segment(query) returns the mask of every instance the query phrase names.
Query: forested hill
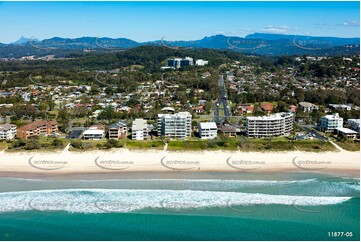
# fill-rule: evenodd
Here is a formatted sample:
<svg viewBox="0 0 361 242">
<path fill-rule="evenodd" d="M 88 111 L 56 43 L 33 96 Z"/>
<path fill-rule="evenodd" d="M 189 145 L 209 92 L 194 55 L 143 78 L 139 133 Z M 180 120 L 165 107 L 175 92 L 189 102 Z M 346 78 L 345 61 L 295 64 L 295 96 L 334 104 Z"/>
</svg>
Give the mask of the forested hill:
<svg viewBox="0 0 361 242">
<path fill-rule="evenodd" d="M 237 52 L 269 56 L 298 55 L 329 56 L 351 55 L 355 55 L 359 53 L 360 49 L 360 38 L 315 37 L 311 36 L 290 35 L 255 33 L 242 38 L 235 36 L 228 36 L 222 35 L 208 36 L 198 40 L 169 41 L 164 38 L 154 41 L 138 42 L 124 38 L 108 38 L 84 37 L 72 39 L 56 37 L 39 41 L 35 39 L 27 39 L 23 37 L 18 41 L 8 44 L 0 44 L 0 58 L 17 58 L 25 56 L 37 56 L 54 55 L 57 57 L 62 57 L 71 53 L 94 52 L 105 52 L 125 50 L 141 46 L 163 46 L 172 49 L 188 48 L 189 49 L 202 49 L 204 48 L 222 50 L 230 50 Z"/>
<path fill-rule="evenodd" d="M 165 65 L 166 60 L 171 57 L 181 57 L 190 56 L 195 59 L 204 59 L 208 60 L 211 66 L 218 66 L 231 60 L 246 60 L 245 55 L 241 53 L 228 50 L 200 49 L 170 49 L 165 47 L 153 46 L 140 46 L 124 51 L 116 51 L 105 53 L 82 53 L 68 54 L 65 59 L 61 59 L 48 61 L 41 60 L 21 61 L 6 61 L 0 62 L 0 70 L 5 71 L 17 71 L 30 69 L 53 68 L 57 68 L 79 70 L 108 70 L 133 65 L 141 65 L 145 67 L 145 69 L 151 72 L 159 69 L 161 65 Z"/>
</svg>

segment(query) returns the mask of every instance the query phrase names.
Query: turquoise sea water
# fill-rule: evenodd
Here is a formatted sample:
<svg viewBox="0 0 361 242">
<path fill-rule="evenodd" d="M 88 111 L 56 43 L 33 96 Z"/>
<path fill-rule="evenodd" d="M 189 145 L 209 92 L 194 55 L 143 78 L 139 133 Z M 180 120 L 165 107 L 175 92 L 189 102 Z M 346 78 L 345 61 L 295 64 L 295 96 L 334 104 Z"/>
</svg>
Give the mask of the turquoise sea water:
<svg viewBox="0 0 361 242">
<path fill-rule="evenodd" d="M 187 176 L 175 179 L 110 179 L 106 180 L 30 179 L 0 178 L 0 240 L 359 240 L 360 215 L 359 179 L 332 176 L 324 174 L 304 174 L 298 173 L 273 175 L 269 174 L 213 174 L 206 177 Z M 328 232 L 345 232 L 342 237 L 330 237 Z"/>
</svg>

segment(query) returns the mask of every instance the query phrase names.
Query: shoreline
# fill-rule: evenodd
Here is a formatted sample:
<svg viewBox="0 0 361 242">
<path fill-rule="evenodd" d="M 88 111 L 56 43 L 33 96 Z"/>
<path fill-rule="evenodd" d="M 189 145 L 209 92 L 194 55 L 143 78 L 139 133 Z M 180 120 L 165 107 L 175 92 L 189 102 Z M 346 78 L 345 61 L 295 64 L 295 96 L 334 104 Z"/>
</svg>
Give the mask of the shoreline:
<svg viewBox="0 0 361 242">
<path fill-rule="evenodd" d="M 275 173 L 295 172 L 341 174 L 354 177 L 359 177 L 360 172 L 360 152 L 354 152 L 342 150 L 334 152 L 307 152 L 299 151 L 277 152 L 252 152 L 230 151 L 177 151 L 113 149 L 106 151 L 71 152 L 66 150 L 57 153 L 39 152 L 20 152 L 16 153 L 0 152 L 0 177 L 38 177 L 81 176 L 101 174 L 127 174 L 136 173 L 150 174 L 155 173 L 164 174 L 197 172 L 198 173 L 212 172 L 219 173 Z"/>
</svg>

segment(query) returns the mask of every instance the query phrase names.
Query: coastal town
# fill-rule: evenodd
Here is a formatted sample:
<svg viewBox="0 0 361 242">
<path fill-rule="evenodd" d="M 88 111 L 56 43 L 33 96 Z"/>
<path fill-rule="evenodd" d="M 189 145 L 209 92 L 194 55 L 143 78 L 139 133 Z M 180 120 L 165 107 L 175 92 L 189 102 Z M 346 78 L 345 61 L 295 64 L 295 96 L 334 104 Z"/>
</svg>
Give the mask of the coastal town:
<svg viewBox="0 0 361 242">
<path fill-rule="evenodd" d="M 10 1 L 0 2 L 0 17 L 3 23 L 0 32 L 0 241 L 360 241 L 360 1 L 138 1 Z"/>
<path fill-rule="evenodd" d="M 122 73 L 138 73 L 140 67 L 129 67 L 107 71 L 95 71 L 92 84 L 72 85 L 70 80 L 57 80 L 52 83 L 46 83 L 44 77 L 32 74 L 24 78 L 24 86 L 11 86 L 11 75 L 3 71 L 1 83 L 4 88 L 0 90 L 0 132 L 1 146 L 10 150 L 24 149 L 29 150 L 38 149 L 61 148 L 69 143 L 75 149 L 127 147 L 126 141 L 145 141 L 127 143 L 135 148 L 156 148 L 171 141 L 189 141 L 198 142 L 200 148 L 241 148 L 247 142 L 263 141 L 263 148 L 272 150 L 272 140 L 304 145 L 308 143 L 312 150 L 322 149 L 330 141 L 334 141 L 342 147 L 351 150 L 358 149 L 360 134 L 359 106 L 349 102 L 354 90 L 359 90 L 359 57 L 339 59 L 346 65 L 338 67 L 345 76 L 332 75 L 333 81 L 332 85 L 323 78 L 317 78 L 317 73 L 310 77 L 299 76 L 296 69 L 287 64 L 277 70 L 261 71 L 257 63 L 242 64 L 240 60 L 221 64 L 217 71 L 208 60 L 185 56 L 180 58 L 168 58 L 160 68 L 160 78 L 146 81 L 137 80 L 128 87 L 120 87 L 112 84 L 109 80 L 121 77 Z M 304 64 L 300 67 L 315 65 L 323 61 L 330 61 L 332 57 L 319 57 L 305 56 L 285 60 Z M 185 81 L 194 73 L 199 76 L 195 86 L 180 80 L 186 72 Z M 324 93 L 332 92 L 321 101 L 318 90 Z M 227 140 L 231 143 L 224 146 Z"/>
</svg>

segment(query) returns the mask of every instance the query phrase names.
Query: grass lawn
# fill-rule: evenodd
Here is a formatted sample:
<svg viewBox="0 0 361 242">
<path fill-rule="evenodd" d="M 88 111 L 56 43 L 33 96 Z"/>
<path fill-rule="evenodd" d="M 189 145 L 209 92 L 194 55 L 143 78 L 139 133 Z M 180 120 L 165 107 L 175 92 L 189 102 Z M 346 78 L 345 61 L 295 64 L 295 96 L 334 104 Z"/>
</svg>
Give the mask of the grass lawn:
<svg viewBox="0 0 361 242">
<path fill-rule="evenodd" d="M 0 150 L 4 150 L 7 149 L 9 144 L 5 141 L 1 141 L 0 144 Z"/>
<path fill-rule="evenodd" d="M 359 141 L 347 140 L 343 142 L 336 140 L 337 141 L 333 141 L 342 148 L 349 151 L 360 151 L 360 143 Z"/>
<path fill-rule="evenodd" d="M 186 140 L 172 140 L 168 141 L 168 150 L 173 151 L 184 151 L 188 150 L 192 151 L 211 150 L 239 150 L 245 152 L 250 152 L 255 151 L 262 152 L 273 151 L 277 152 L 284 151 L 295 151 L 297 150 L 311 152 L 317 152 L 336 151 L 336 149 L 331 143 L 317 140 L 307 140 L 297 141 L 289 139 L 285 137 L 278 137 L 270 139 L 234 137 L 235 138 L 221 138 L 219 137 L 213 140 L 203 140 L 193 137 Z M 101 149 L 107 149 L 113 147 L 124 147 L 131 150 L 142 150 L 151 149 L 160 150 L 164 149 L 164 141 L 159 139 L 153 140 L 145 140 L 141 141 L 125 139 L 127 140 L 118 140 L 116 145 L 109 146 L 109 142 L 107 139 L 99 140 L 85 140 L 61 139 L 64 145 L 60 147 L 54 147 L 52 144 L 54 138 L 40 136 L 37 141 L 40 146 L 40 149 L 35 149 L 32 151 L 47 151 L 62 150 L 69 143 L 78 143 L 78 148 L 70 147 L 70 151 L 85 151 Z M 360 150 L 359 142 L 350 141 L 344 142 L 335 141 L 338 145 L 347 150 L 356 151 Z M 12 146 L 3 140 L 0 144 L 0 150 L 5 149 Z M 9 152 L 21 150 L 25 150 L 24 147 L 8 149 Z"/>
<path fill-rule="evenodd" d="M 301 151 L 314 152 L 320 152 L 333 151 L 337 151 L 337 150 L 330 142 L 326 142 L 317 140 L 302 140 L 298 141 L 294 141 L 294 145 Z"/>
<path fill-rule="evenodd" d="M 163 141 L 155 140 L 129 140 L 125 141 L 125 147 L 128 149 L 150 149 L 163 150 L 164 146 L 164 142 Z"/>
</svg>

